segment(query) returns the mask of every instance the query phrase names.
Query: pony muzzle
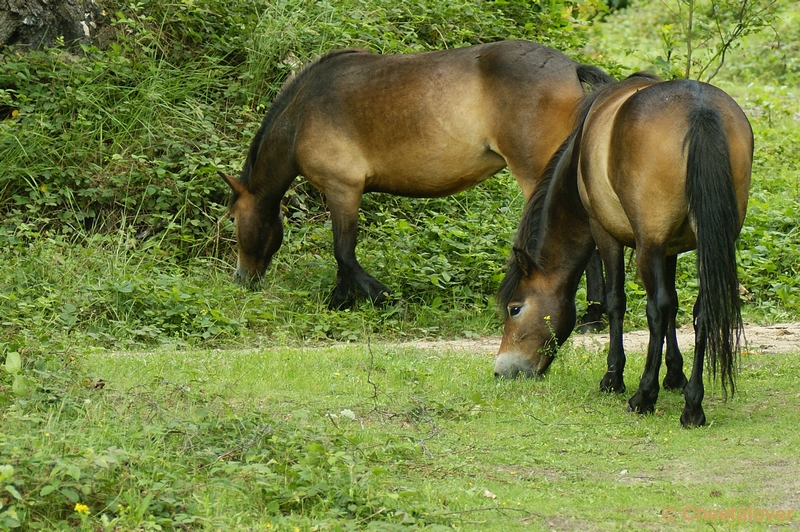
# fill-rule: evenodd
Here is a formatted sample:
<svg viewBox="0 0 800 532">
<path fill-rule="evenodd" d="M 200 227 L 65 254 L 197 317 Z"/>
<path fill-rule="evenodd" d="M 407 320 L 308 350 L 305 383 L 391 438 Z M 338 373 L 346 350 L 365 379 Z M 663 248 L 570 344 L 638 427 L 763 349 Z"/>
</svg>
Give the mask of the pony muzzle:
<svg viewBox="0 0 800 532">
<path fill-rule="evenodd" d="M 241 266 L 241 263 L 238 263 L 234 275 L 234 280 L 239 284 L 250 289 L 254 289 L 262 279 L 263 275 L 258 273 L 253 274 Z"/>
<path fill-rule="evenodd" d="M 523 378 L 540 379 L 547 369 L 554 358 L 543 354 L 537 361 L 533 362 L 520 353 L 510 352 L 498 354 L 495 362 L 494 373 L 496 378 L 510 379 Z"/>
</svg>

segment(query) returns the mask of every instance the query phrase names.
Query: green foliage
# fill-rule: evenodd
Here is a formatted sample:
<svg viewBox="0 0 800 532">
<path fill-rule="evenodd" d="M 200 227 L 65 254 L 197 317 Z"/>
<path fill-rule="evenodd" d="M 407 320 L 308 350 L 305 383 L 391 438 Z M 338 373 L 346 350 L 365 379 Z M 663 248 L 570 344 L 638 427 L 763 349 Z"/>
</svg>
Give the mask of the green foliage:
<svg viewBox="0 0 800 532">
<path fill-rule="evenodd" d="M 768 30 L 746 37 L 740 50 L 736 52 L 735 59 L 727 63 L 725 69 L 731 77 L 745 83 L 797 86 L 800 79 L 800 12 L 792 2 L 780 1 L 772 26 Z"/>
<path fill-rule="evenodd" d="M 650 70 L 667 79 L 690 78 L 707 81 L 732 78 L 748 83 L 755 79 L 781 83 L 795 78 L 797 68 L 787 54 L 793 49 L 792 36 L 796 31 L 791 21 L 798 16 L 793 3 L 782 0 L 743 1 L 739 0 L 660 0 L 656 2 L 632 2 L 629 8 L 612 12 L 606 20 L 615 31 L 595 34 L 589 45 L 596 55 L 610 56 L 624 65 L 623 71 Z"/>
<path fill-rule="evenodd" d="M 96 238 L 87 245 L 70 243 L 60 236 L 41 239 L 34 244 L 20 244 L 6 247 L 0 254 L 6 265 L 0 276 L 0 306 L 3 310 L 4 334 L 0 335 L 0 342 L 6 337 L 24 345 L 38 345 L 51 342 L 55 338 L 73 336 L 98 346 L 118 346 L 166 341 L 171 342 L 237 336 L 243 323 L 237 318 L 224 315 L 218 305 L 230 295 L 230 288 L 221 284 L 217 293 L 208 292 L 208 287 L 197 284 L 197 273 L 208 269 L 208 265 L 201 262 L 179 268 L 171 259 L 150 261 L 138 264 L 127 262 L 131 257 L 108 254 L 110 250 L 101 250 L 108 239 Z M 150 253 L 163 254 L 157 248 Z M 64 276 L 70 270 L 76 274 Z"/>
<path fill-rule="evenodd" d="M 0 530 L 24 525 L 28 529 L 120 529 L 165 530 L 193 528 L 199 525 L 227 527 L 206 512 L 209 506 L 245 495 L 250 504 L 249 515 L 269 516 L 269 526 L 279 529 L 335 521 L 348 530 L 375 520 L 412 526 L 438 521 L 431 508 L 388 483 L 387 470 L 377 465 L 393 452 L 419 454 L 400 441 L 366 453 L 357 453 L 359 439 L 329 432 L 310 413 L 299 410 L 278 418 L 264 412 L 248 412 L 225 403 L 218 395 L 204 393 L 202 379 L 183 384 L 160 381 L 108 394 L 99 381 L 89 379 L 69 387 L 70 400 L 55 411 L 40 409 L 40 401 L 18 402 L 2 414 L 4 426 L 14 428 L 0 436 L 0 453 L 5 462 L 0 471 L 7 506 L 0 506 Z"/>
<path fill-rule="evenodd" d="M 661 393 L 655 416 L 632 416 L 625 411 L 625 396 L 599 394 L 595 384 L 605 368 L 603 354 L 565 347 L 546 379 L 539 381 L 494 381 L 489 356 L 437 350 L 402 349 L 375 344 L 371 347 L 234 350 L 169 349 L 135 353 L 74 354 L 73 379 L 61 383 L 63 395 L 22 400 L 0 410 L 0 530 L 281 530 L 530 530 L 533 523 L 579 520 L 583 529 L 596 522 L 623 523 L 624 528 L 683 530 L 691 524 L 662 522 L 660 507 L 681 504 L 780 507 L 791 493 L 779 487 L 797 477 L 797 356 L 745 354 L 738 398 L 724 405 L 714 387 L 707 387 L 705 403 L 711 426 L 691 431 L 679 429 L 682 394 Z M 643 370 L 644 358 L 631 352 L 627 369 L 631 381 Z M 741 467 L 730 465 L 732 448 Z"/>
<path fill-rule="evenodd" d="M 226 189 L 215 170 L 237 171 L 263 113 L 285 78 L 303 63 L 334 47 L 359 46 L 378 52 L 422 51 L 509 38 L 531 38 L 600 64 L 620 76 L 631 68 L 616 50 L 624 32 L 648 34 L 655 46 L 626 45 L 661 55 L 660 36 L 649 31 L 657 17 L 640 3 L 610 15 L 601 38 L 591 24 L 606 5 L 604 1 L 425 0 L 409 3 L 369 0 L 274 2 L 201 2 L 110 4 L 116 35 L 74 56 L 54 49 L 22 55 L 7 49 L 0 52 L 0 408 L 0 528 L 115 530 L 224 529 L 270 526 L 274 529 L 407 529 L 458 524 L 464 495 L 485 503 L 477 486 L 452 488 L 445 497 L 426 488 L 428 479 L 474 467 L 464 459 L 442 474 L 438 463 L 454 447 L 461 454 L 483 454 L 451 442 L 430 456 L 440 425 L 457 423 L 459 438 L 474 444 L 476 431 L 492 435 L 541 411 L 560 419 L 573 413 L 558 409 L 597 383 L 562 389 L 565 379 L 540 389 L 529 383 L 494 386 L 480 361 L 401 353 L 370 365 L 373 376 L 392 373 L 397 380 L 380 397 L 403 397 L 387 406 L 365 380 L 363 360 L 322 354 L 345 368 L 341 372 L 303 356 L 267 350 L 276 345 L 429 337 L 468 337 L 499 333 L 493 297 L 523 205 L 519 189 L 507 172 L 452 198 L 422 200 L 376 195 L 364 198 L 358 254 L 365 267 L 394 291 L 393 305 L 376 309 L 364 301 L 353 311 L 329 312 L 324 301 L 335 277 L 331 235 L 323 198 L 300 180 L 285 198 L 286 240 L 261 286 L 252 292 L 232 284 L 234 228 L 225 215 Z M 796 319 L 800 309 L 797 214 L 800 192 L 793 88 L 757 84 L 729 87 L 754 121 L 756 161 L 751 202 L 739 249 L 748 320 L 760 321 Z M 720 74 L 728 80 L 796 82 L 794 11 L 784 6 L 777 24 L 785 43 L 764 32 L 748 36 Z M 118 360 L 96 365 L 97 354 L 158 345 L 177 348 L 165 363 L 144 354 L 132 367 Z M 689 321 L 696 284 L 691 254 L 679 262 L 680 322 Z M 645 325 L 643 290 L 631 267 L 628 279 L 630 328 Z M 220 354 L 198 357 L 189 347 L 254 346 L 235 369 Z M 492 454 L 496 461 L 509 448 L 525 448 L 521 462 L 549 441 L 518 443 L 515 432 Z M 499 425 L 472 426 L 491 409 L 508 412 L 520 399 L 524 408 Z M 594 362 L 579 357 L 564 366 L 566 378 L 578 379 Z M 350 407 L 342 404 L 340 373 L 359 391 Z M 345 423 L 380 425 L 379 437 L 346 429 Z M 158 370 L 120 387 L 119 382 L 159 364 Z M 587 434 L 557 436 L 586 447 Z M 654 436 L 647 422 L 627 437 Z M 364 416 L 363 389 L 375 394 Z M 600 403 L 612 410 L 620 406 L 605 397 Z M 270 367 L 253 367 L 261 359 L 274 360 Z M 597 399 L 590 396 L 583 408 L 595 409 Z M 549 494 L 526 486 L 520 493 Z M 218 508 L 237 508 L 219 517 Z"/>
<path fill-rule="evenodd" d="M 221 209 L 218 204 L 223 196 L 212 174 L 214 165 L 221 164 L 220 152 L 234 157 L 239 151 L 221 140 L 212 119 L 220 113 L 204 92 L 198 72 L 180 72 L 163 63 L 142 65 L 116 49 L 103 53 L 94 50 L 79 58 L 70 58 L 54 51 L 32 53 L 24 57 L 6 56 L 0 78 L 0 86 L 5 86 L 19 115 L 0 123 L 0 190 L 5 226 L 35 225 L 38 231 L 53 231 L 68 235 L 107 231 L 134 224 L 142 231 L 165 231 L 178 254 L 195 251 L 199 240 L 201 249 L 208 249 Z"/>
<path fill-rule="evenodd" d="M 796 284 L 800 274 L 800 248 L 797 244 L 800 237 L 797 221 L 798 206 L 800 202 L 800 178 L 796 170 L 796 161 L 800 159 L 800 152 L 797 148 L 798 132 L 781 129 L 765 129 L 759 131 L 763 143 L 756 153 L 755 179 L 761 178 L 761 182 L 751 194 L 746 222 L 740 240 L 740 273 L 741 281 L 750 293 L 746 296 L 754 305 L 767 312 L 771 320 L 786 320 L 796 318 L 796 309 L 800 309 L 800 287 Z"/>
<path fill-rule="evenodd" d="M 679 77 L 711 81 L 723 67 L 730 52 L 741 46 L 741 40 L 751 34 L 756 33 L 773 23 L 777 0 L 744 1 L 738 0 L 716 0 L 708 2 L 697 0 L 675 0 L 662 2 L 666 7 L 671 21 L 664 25 L 661 30 L 664 53 L 657 59 L 657 63 L 667 78 Z"/>
</svg>

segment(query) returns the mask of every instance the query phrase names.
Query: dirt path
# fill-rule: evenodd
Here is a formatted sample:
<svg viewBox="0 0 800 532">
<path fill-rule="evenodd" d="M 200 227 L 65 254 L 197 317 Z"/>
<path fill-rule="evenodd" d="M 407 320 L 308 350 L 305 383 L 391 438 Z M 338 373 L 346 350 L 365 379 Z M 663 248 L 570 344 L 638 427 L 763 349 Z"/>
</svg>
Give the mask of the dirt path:
<svg viewBox="0 0 800 532">
<path fill-rule="evenodd" d="M 747 340 L 747 348 L 752 351 L 767 353 L 783 353 L 800 351 L 800 323 L 785 323 L 766 326 L 745 324 L 745 332 Z M 496 353 L 500 343 L 500 336 L 492 336 L 475 339 L 405 342 L 397 345 L 401 347 L 411 347 L 425 349 L 437 349 L 460 350 L 484 353 Z M 573 334 L 569 340 L 574 345 L 603 350 L 608 342 L 608 334 L 605 332 L 596 334 Z M 624 335 L 625 350 L 633 352 L 646 350 L 649 335 L 647 331 L 631 331 Z M 678 340 L 680 348 L 687 351 L 694 346 L 694 333 L 691 323 L 678 330 Z"/>
</svg>

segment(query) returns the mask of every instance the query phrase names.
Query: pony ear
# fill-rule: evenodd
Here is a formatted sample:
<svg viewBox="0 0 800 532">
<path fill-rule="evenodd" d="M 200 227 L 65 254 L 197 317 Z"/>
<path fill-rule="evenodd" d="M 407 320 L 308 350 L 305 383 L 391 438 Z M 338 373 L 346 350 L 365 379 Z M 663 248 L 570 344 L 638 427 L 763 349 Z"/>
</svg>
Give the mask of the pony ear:
<svg viewBox="0 0 800 532">
<path fill-rule="evenodd" d="M 513 247 L 513 250 L 515 261 L 518 266 L 523 273 L 525 277 L 529 277 L 535 269 L 535 263 L 533 259 L 528 252 L 518 247 Z"/>
<path fill-rule="evenodd" d="M 218 170 L 218 173 L 220 176 L 228 185 L 233 191 L 236 195 L 241 195 L 247 192 L 247 189 L 243 183 L 237 179 L 233 177 L 228 176 L 222 172 Z"/>
</svg>

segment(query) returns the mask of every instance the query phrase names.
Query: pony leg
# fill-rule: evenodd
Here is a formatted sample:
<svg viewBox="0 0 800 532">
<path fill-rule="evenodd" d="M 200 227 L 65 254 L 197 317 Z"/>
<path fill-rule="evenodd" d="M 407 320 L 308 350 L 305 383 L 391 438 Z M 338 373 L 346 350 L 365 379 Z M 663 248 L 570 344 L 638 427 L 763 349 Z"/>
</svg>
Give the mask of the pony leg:
<svg viewBox="0 0 800 532">
<path fill-rule="evenodd" d="M 706 332 L 704 326 L 705 322 L 700 315 L 701 309 L 700 299 L 703 295 L 701 289 L 694 307 L 693 313 L 695 328 L 695 349 L 691 376 L 684 390 L 685 406 L 680 419 L 682 426 L 686 428 L 696 427 L 705 425 L 706 420 L 702 406 L 702 401 L 704 397 L 703 372 L 703 367 L 706 344 Z"/>
<path fill-rule="evenodd" d="M 607 362 L 607 370 L 600 383 L 600 390 L 606 392 L 624 393 L 626 389 L 623 378 L 623 374 L 626 360 L 623 344 L 623 321 L 626 308 L 626 297 L 624 289 L 624 247 L 603 229 L 592 223 L 592 231 L 607 273 L 606 296 L 609 324 L 609 337 L 610 341 Z"/>
<path fill-rule="evenodd" d="M 665 358 L 666 362 L 667 372 L 662 384 L 665 390 L 676 391 L 682 391 L 685 387 L 688 381 L 683 371 L 683 358 L 680 352 L 677 340 L 676 325 L 676 318 L 678 306 L 678 301 L 677 292 L 675 288 L 675 278 L 677 262 L 677 255 L 666 258 L 668 286 L 672 287 L 669 292 L 671 303 L 671 313 L 668 325 L 666 340 L 666 354 Z"/>
<path fill-rule="evenodd" d="M 666 257 L 663 253 L 663 248 L 649 249 L 645 246 L 637 246 L 638 255 L 637 259 L 639 272 L 647 293 L 647 305 L 646 309 L 649 332 L 650 332 L 647 356 L 644 371 L 640 381 L 639 388 L 629 401 L 629 411 L 645 414 L 653 412 L 659 391 L 658 377 L 660 369 L 664 342 L 669 326 L 670 319 L 673 315 L 670 292 L 672 288 L 668 286 L 667 275 Z"/>
<path fill-rule="evenodd" d="M 581 319 L 577 330 L 582 333 L 598 332 L 603 329 L 603 323 L 602 316 L 607 312 L 606 297 L 606 285 L 603 273 L 603 263 L 599 251 L 595 250 L 592 255 L 586 269 L 587 311 Z"/>
<path fill-rule="evenodd" d="M 334 255 L 338 265 L 337 282 L 332 294 L 329 305 L 331 309 L 339 309 L 352 306 L 355 297 L 356 289 L 360 289 L 376 305 L 384 301 L 389 289 L 367 273 L 358 262 L 355 253 L 358 228 L 358 212 L 361 196 L 361 192 L 355 193 L 345 194 L 328 194 L 328 201 L 331 214 L 334 245 Z"/>
</svg>

